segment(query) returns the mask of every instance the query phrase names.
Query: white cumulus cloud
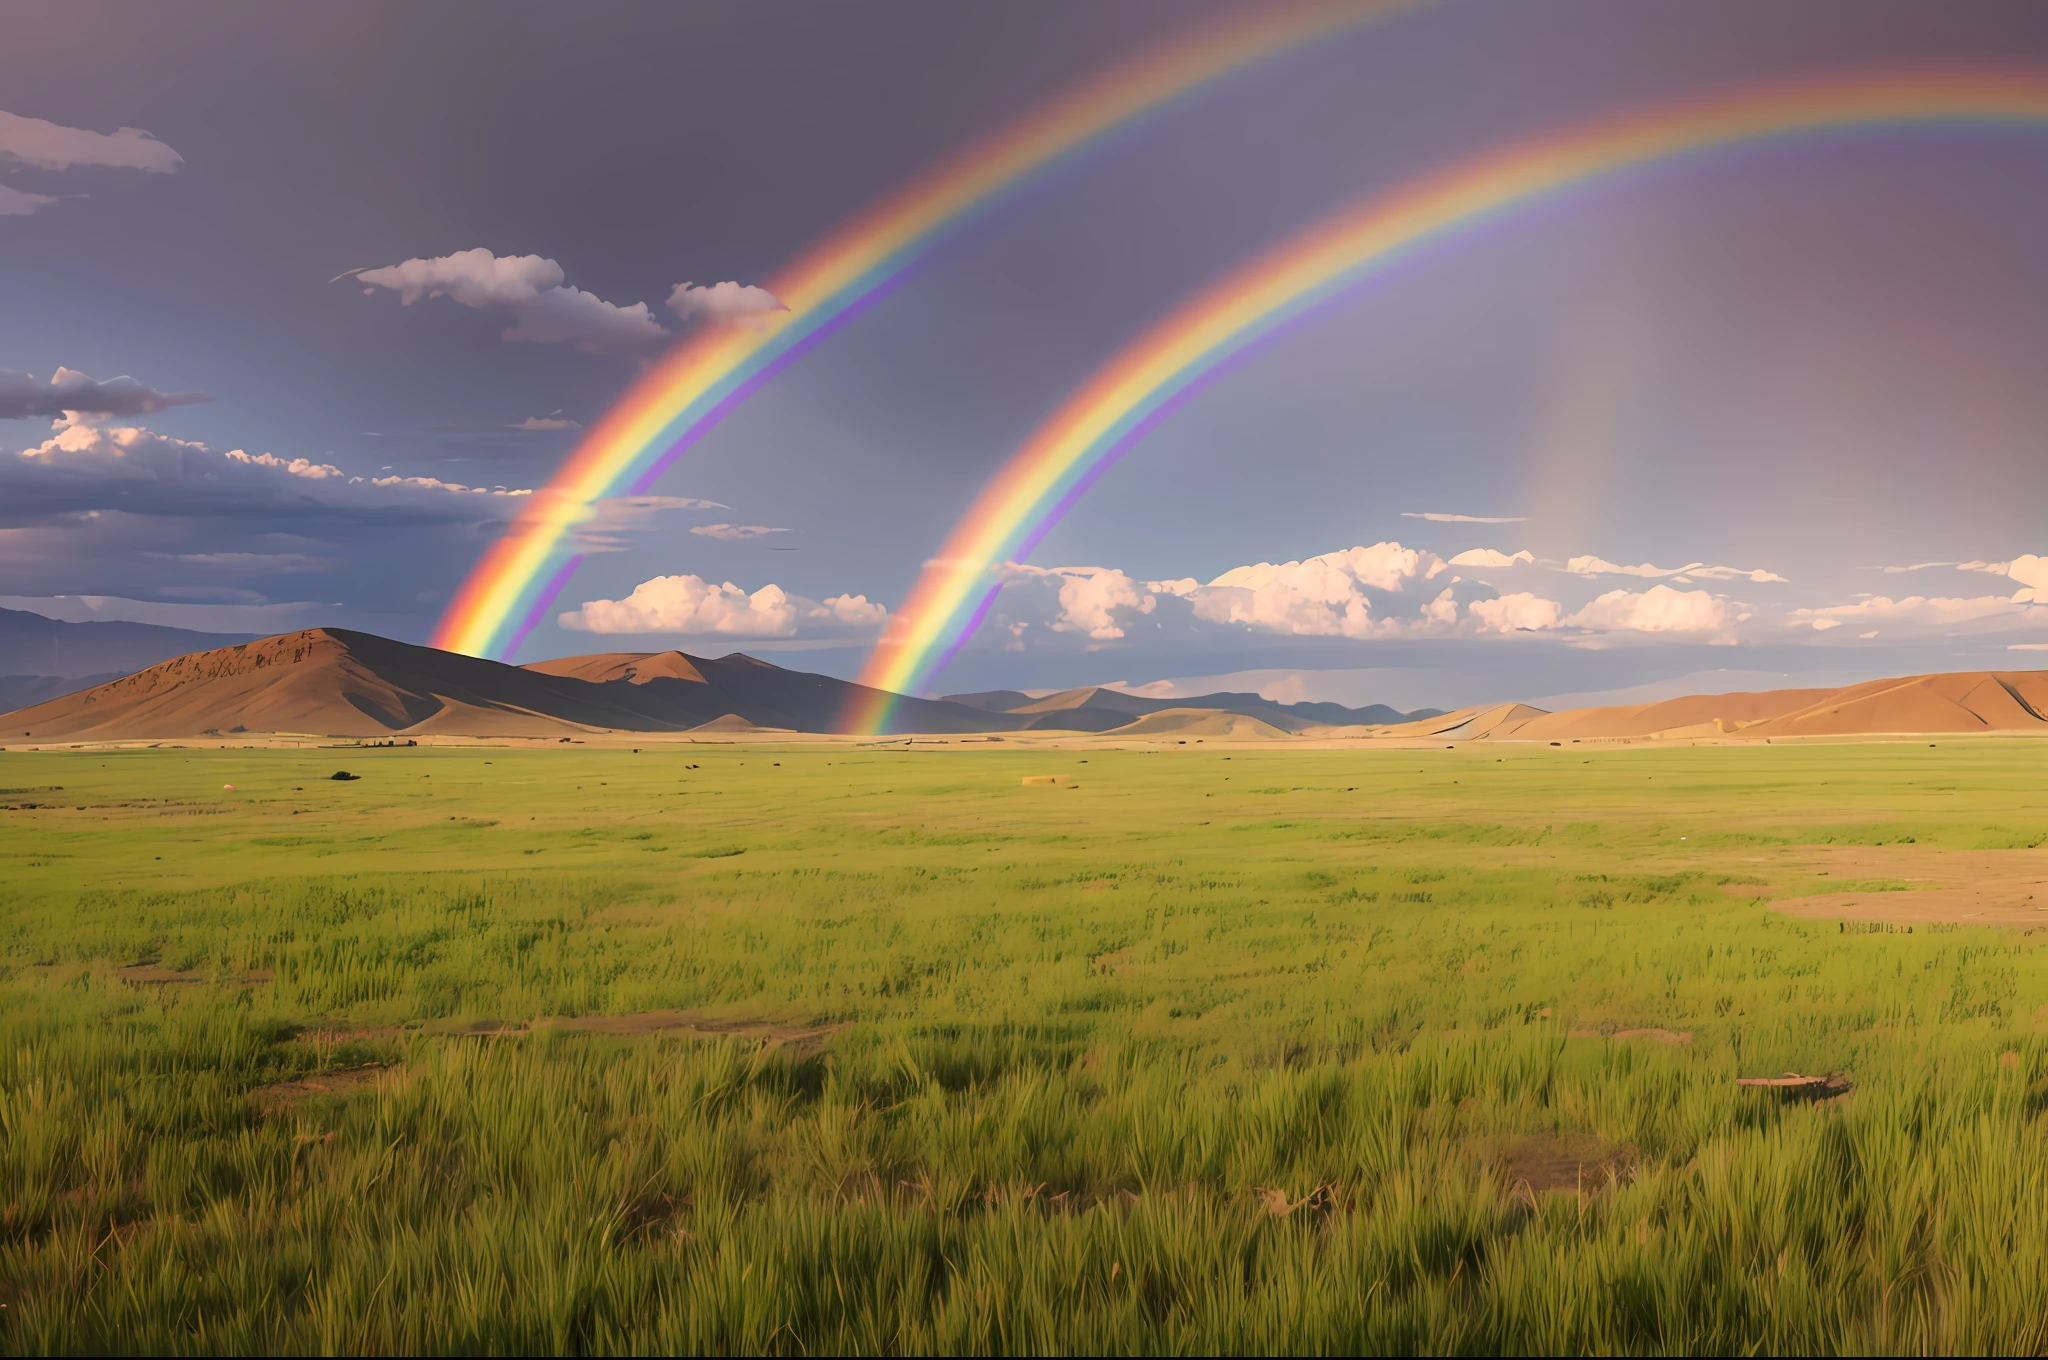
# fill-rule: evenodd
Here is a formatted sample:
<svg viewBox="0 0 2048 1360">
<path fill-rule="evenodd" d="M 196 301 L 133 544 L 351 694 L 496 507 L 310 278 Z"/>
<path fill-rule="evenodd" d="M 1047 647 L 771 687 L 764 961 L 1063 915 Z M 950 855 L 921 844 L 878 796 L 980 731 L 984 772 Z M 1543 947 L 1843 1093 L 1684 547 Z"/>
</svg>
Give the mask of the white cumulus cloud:
<svg viewBox="0 0 2048 1360">
<path fill-rule="evenodd" d="M 356 276 L 363 283 L 397 292 L 406 307 L 426 297 L 446 296 L 469 308 L 509 312 L 513 324 L 500 335 L 503 340 L 539 343 L 565 342 L 585 352 L 633 355 L 646 353 L 671 338 L 643 302 L 621 307 L 566 284 L 566 275 L 557 261 L 536 255 L 500 257 L 481 247 L 439 257 L 410 259 L 395 265 L 360 271 Z"/>
<path fill-rule="evenodd" d="M 1564 610 L 1559 603 L 1527 592 L 1518 592 L 1487 600 L 1476 600 L 1467 606 L 1467 615 L 1479 625 L 1481 631 L 1506 633 L 1550 630 L 1559 627 Z"/>
<path fill-rule="evenodd" d="M 1376 626 L 1367 589 L 1398 593 L 1406 583 L 1429 580 L 1447 569 L 1441 557 L 1392 542 L 1383 542 L 1278 565 L 1264 562 L 1236 568 L 1217 577 L 1194 596 L 1194 612 L 1199 619 L 1300 636 L 1337 636 L 1361 638 L 1386 629 Z"/>
<path fill-rule="evenodd" d="M 1662 568 L 1651 564 L 1619 565 L 1589 554 L 1568 559 L 1564 570 L 1584 576 L 1621 575 L 1652 579 L 1684 576 L 1718 580 L 1745 579 L 1757 583 L 1788 583 L 1786 578 L 1764 569 L 1748 569 L 1695 562 L 1673 568 Z"/>
<path fill-rule="evenodd" d="M 662 576 L 640 583 L 624 600 L 595 600 L 557 616 L 561 627 L 602 634 L 649 633 L 711 634 L 738 637 L 780 638 L 793 636 L 807 623 L 832 630 L 875 628 L 887 618 L 887 608 L 860 595 L 842 595 L 815 602 L 792 594 L 772 583 L 749 593 L 731 582 L 715 584 L 693 574 Z"/>
<path fill-rule="evenodd" d="M 302 458 L 283 458 L 267 453 L 252 455 L 240 449 L 217 453 L 204 444 L 160 435 L 142 427 L 104 427 L 73 420 L 59 420 L 51 437 L 38 445 L 18 451 L 20 462 L 73 473 L 164 481 L 218 476 L 236 465 L 279 472 L 314 481 L 344 477 L 341 469 Z"/>
<path fill-rule="evenodd" d="M 1526 522 L 1527 517 L 1499 517 L 1477 516 L 1455 513 L 1431 512 L 1401 512 L 1403 517 L 1435 522 L 1493 524 L 1520 523 Z"/>
<path fill-rule="evenodd" d="M 1729 621 L 1728 603 L 1704 590 L 1682 591 L 1660 584 L 1640 593 L 1618 590 L 1605 593 L 1562 621 L 1567 624 L 1599 631 L 1669 632 L 1695 632 L 1719 629 Z"/>
<path fill-rule="evenodd" d="M 1052 625 L 1056 630 L 1085 632 L 1089 637 L 1100 640 L 1121 638 L 1125 633 L 1118 619 L 1126 612 L 1149 614 L 1156 605 L 1155 597 L 1141 590 L 1129 576 L 1119 570 L 1100 569 L 1085 573 L 1067 573 L 1059 588 L 1061 618 Z"/>
<path fill-rule="evenodd" d="M 2011 597 L 2016 601 L 2034 603 L 2048 603 L 2048 561 L 2034 554 L 2024 554 L 2007 563 L 2005 574 L 2024 587 Z"/>
<path fill-rule="evenodd" d="M 1488 548 L 1477 548 L 1464 551 L 1449 559 L 1450 565 L 1490 568 L 1507 568 L 1519 565 L 1533 565 L 1536 560 L 1531 552 L 1523 550 L 1510 555 Z"/>
<path fill-rule="evenodd" d="M 1126 625 L 1135 617 L 1152 613 L 1157 603 L 1156 594 L 1119 569 L 1084 566 L 1044 568 L 1008 562 L 1001 571 L 1009 579 L 1035 578 L 1058 583 L 1059 614 L 1047 625 L 1055 632 L 1080 632 L 1096 640 L 1106 641 L 1124 638 Z"/>
<path fill-rule="evenodd" d="M 687 281 L 674 287 L 667 302 L 669 309 L 681 320 L 718 322 L 746 319 L 789 309 L 773 293 L 762 287 L 727 281 L 708 286 L 697 286 Z"/>
</svg>

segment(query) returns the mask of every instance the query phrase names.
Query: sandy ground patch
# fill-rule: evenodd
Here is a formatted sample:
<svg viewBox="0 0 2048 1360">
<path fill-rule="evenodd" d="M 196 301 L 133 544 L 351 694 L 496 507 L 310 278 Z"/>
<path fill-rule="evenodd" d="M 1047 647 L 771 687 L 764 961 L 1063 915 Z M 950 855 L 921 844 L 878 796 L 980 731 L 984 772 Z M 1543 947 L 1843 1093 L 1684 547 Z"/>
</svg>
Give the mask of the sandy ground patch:
<svg viewBox="0 0 2048 1360">
<path fill-rule="evenodd" d="M 250 1093 L 252 1100 L 264 1114 L 287 1113 L 297 1105 L 316 1096 L 340 1094 L 376 1084 L 390 1069 L 382 1063 L 367 1063 L 359 1066 L 306 1075 L 261 1086 Z"/>
<path fill-rule="evenodd" d="M 1937 922 L 2048 928 L 2048 855 L 2040 850 L 1945 851 L 1924 846 L 1821 846 L 1802 856 L 1799 867 L 1849 881 L 1885 881 L 1914 885 L 1903 890 L 1853 890 L 1776 899 L 1771 908 L 1804 918 L 1901 923 Z"/>
<path fill-rule="evenodd" d="M 1505 1172 L 1510 1193 L 1541 1193 L 1556 1191 L 1591 1193 L 1606 1188 L 1611 1178 L 1625 1181 L 1631 1176 L 1639 1158 L 1634 1150 L 1623 1145 L 1607 1143 L 1593 1135 L 1544 1133 L 1519 1137 L 1500 1146 L 1495 1162 Z"/>
<path fill-rule="evenodd" d="M 839 1027 L 835 1025 L 803 1026 L 767 1021 L 717 1020 L 688 1012 L 663 1010 L 623 1015 L 609 1015 L 543 1019 L 534 1021 L 531 1029 L 548 1028 L 563 1032 L 631 1036 L 643 1036 L 674 1032 L 761 1039 L 773 1043 L 799 1044 L 824 1039 Z"/>
<path fill-rule="evenodd" d="M 1607 1030 L 1594 1027 L 1574 1028 L 1567 1033 L 1569 1038 L 1593 1038 L 1620 1041 L 1632 1041 L 1668 1045 L 1691 1045 L 1694 1036 L 1689 1032 L 1678 1032 L 1656 1027 Z"/>
<path fill-rule="evenodd" d="M 115 971 L 120 980 L 139 985 L 164 984 L 202 984 L 211 980 L 229 986 L 254 986 L 268 983 L 274 980 L 274 974 L 269 970 L 256 970 L 244 975 L 213 977 L 200 970 L 181 971 L 166 968 L 153 964 L 139 964 L 121 967 Z"/>
</svg>

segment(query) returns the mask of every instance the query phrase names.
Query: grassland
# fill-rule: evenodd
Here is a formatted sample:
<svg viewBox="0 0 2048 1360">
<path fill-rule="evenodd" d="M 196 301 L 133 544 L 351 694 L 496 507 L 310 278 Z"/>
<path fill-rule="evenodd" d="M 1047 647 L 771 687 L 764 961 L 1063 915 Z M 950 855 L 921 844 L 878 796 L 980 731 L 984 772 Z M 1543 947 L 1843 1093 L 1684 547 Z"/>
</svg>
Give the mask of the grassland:
<svg viewBox="0 0 2048 1360">
<path fill-rule="evenodd" d="M 1886 847 L 1905 876 L 1843 881 L 1860 892 L 1910 884 L 1914 859 L 2035 847 L 2048 832 L 2040 746 L 1994 742 L 1783 748 L 1290 752 L 1193 745 L 1154 751 L 702 746 L 631 750 L 160 751 L 0 753 L 0 1345 L 11 1351 L 2019 1351 L 2048 1347 L 2048 932 L 1935 925 L 1884 931 L 1772 912 L 1769 898 L 1827 891 L 1830 850 Z M 1732 1083 L 1784 1071 L 1847 1074 L 1848 1095 L 1800 1103 Z"/>
</svg>

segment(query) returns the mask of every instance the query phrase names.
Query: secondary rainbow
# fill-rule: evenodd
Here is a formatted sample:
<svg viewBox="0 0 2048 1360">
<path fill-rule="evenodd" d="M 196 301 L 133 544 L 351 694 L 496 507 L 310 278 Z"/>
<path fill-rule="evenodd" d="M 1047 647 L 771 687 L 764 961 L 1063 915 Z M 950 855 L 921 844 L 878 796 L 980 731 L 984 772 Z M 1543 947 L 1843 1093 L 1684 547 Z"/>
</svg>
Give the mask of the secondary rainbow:
<svg viewBox="0 0 2048 1360">
<path fill-rule="evenodd" d="M 757 328 L 734 326 L 708 330 L 680 344 L 649 370 L 603 418 L 472 569 L 441 618 L 431 642 L 435 647 L 507 659 L 560 593 L 579 562 L 573 536 L 606 497 L 643 494 L 669 466 L 779 370 L 881 299 L 937 244 L 1110 136 L 1241 69 L 1406 7 L 1413 0 L 1315 0 L 1311 3 L 1259 7 L 1124 62 L 943 165 L 856 219 L 766 284 L 788 309 L 765 318 Z"/>
<path fill-rule="evenodd" d="M 1022 561 L 1111 465 L 1205 383 L 1257 344 L 1425 248 L 1556 195 L 1627 171 L 1716 150 L 1774 140 L 1945 127 L 2040 127 L 2048 122 L 2048 73 L 1942 69 L 1856 75 L 1750 89 L 1641 111 L 1498 149 L 1339 212 L 1216 283 L 1114 357 L 1037 430 L 989 483 L 924 569 L 858 677 L 872 691 L 855 699 L 841 721 L 853 732 L 883 731 L 897 694 L 920 693 L 975 631 L 1001 588 L 1003 563 Z"/>
</svg>

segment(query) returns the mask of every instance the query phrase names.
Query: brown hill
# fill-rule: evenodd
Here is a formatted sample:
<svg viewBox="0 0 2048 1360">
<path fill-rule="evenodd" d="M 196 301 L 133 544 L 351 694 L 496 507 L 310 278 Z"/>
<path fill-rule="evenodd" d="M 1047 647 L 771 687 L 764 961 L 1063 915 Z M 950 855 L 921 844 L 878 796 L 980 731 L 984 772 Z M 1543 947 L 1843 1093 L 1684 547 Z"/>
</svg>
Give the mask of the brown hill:
<svg viewBox="0 0 2048 1360">
<path fill-rule="evenodd" d="M 1109 736 L 1167 736 L 1179 738 L 1284 740 L 1290 735 L 1287 731 L 1256 718 L 1225 710 L 1198 708 L 1169 708 L 1147 715 L 1113 730 Z"/>
<path fill-rule="evenodd" d="M 1428 718 L 1378 729 L 1380 735 L 1400 737 L 1441 737 L 1452 740 L 1500 739 L 1511 735 L 1533 718 L 1556 716 L 1524 704 L 1498 704 L 1465 708 Z"/>
<path fill-rule="evenodd" d="M 848 731 L 848 707 L 854 695 L 873 695 L 876 691 L 823 675 L 784 669 L 739 652 L 716 660 L 670 651 L 657 653 L 617 653 L 572 657 L 533 663 L 521 669 L 538 674 L 603 686 L 615 702 L 666 728 L 693 728 L 728 715 L 759 727 L 812 732 Z M 954 703 L 900 697 L 893 702 L 887 730 L 899 733 L 979 732 L 1015 729 L 1016 724 L 1004 717 Z"/>
<path fill-rule="evenodd" d="M 1994 731 L 2048 731 L 2048 672 L 1959 672 L 1875 681 L 1835 691 L 1799 708 L 1740 729 L 1743 737 L 1830 735 L 1870 733 L 1964 733 Z"/>
<path fill-rule="evenodd" d="M 673 650 L 659 653 L 610 653 L 575 656 L 527 664 L 524 668 L 539 673 L 601 683 L 619 680 L 640 684 L 660 679 L 675 679 L 690 682 L 705 682 L 705 676 L 692 659 L 682 652 Z"/>
<path fill-rule="evenodd" d="M 580 730 L 677 731 L 728 718 L 757 727 L 812 731 L 842 730 L 849 699 L 872 692 L 831 677 L 791 671 L 739 654 L 712 661 L 676 652 L 579 657 L 522 668 L 343 629 L 316 628 L 176 658 L 127 677 L 0 717 L 0 735 L 47 739 L 177 738 L 248 731 L 347 736 L 425 735 L 542 736 Z M 889 730 L 903 733 L 1003 730 L 1010 720 L 963 706 L 906 698 L 894 702 Z"/>
<path fill-rule="evenodd" d="M 1711 729 L 1715 735 L 1783 716 L 1836 693 L 1825 689 L 1794 689 L 1790 690 L 1685 697 L 1641 705 L 1569 710 L 1532 717 L 1515 731 L 1518 739 L 1539 740 L 1567 738 L 1632 737 L 1694 728 Z"/>
<path fill-rule="evenodd" d="M 553 679 L 496 663 L 339 629 L 318 628 L 179 657 L 115 681 L 8 715 L 0 732 L 42 738 L 171 738 L 250 730 L 361 736 L 408 734 L 533 735 L 628 724 L 632 715 L 607 703 L 601 689 Z"/>
<path fill-rule="evenodd" d="M 1382 736 L 1541 741 L 1653 738 L 1778 737 L 1999 732 L 2048 732 L 2048 672 L 1958 672 L 1892 678 L 1836 689 L 1800 689 L 1690 696 L 1648 704 L 1545 712 L 1521 704 L 1465 709 L 1430 720 L 1374 730 Z"/>
</svg>

